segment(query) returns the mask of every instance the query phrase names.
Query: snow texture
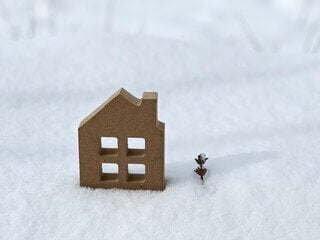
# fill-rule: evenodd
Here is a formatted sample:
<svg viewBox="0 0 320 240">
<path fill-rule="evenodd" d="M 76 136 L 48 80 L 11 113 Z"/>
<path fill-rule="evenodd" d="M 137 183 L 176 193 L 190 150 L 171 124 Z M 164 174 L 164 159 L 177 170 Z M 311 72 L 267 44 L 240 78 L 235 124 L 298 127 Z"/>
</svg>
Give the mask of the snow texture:
<svg viewBox="0 0 320 240">
<path fill-rule="evenodd" d="M 200 155 L 200 159 L 205 160 L 206 158 L 206 154 L 204 153 L 200 153 L 202 154 L 198 154 Z"/>
<path fill-rule="evenodd" d="M 13 240 L 24 239 L 182 239 L 320 239 L 320 101 L 319 54 L 304 54 L 299 51 L 264 52 L 223 41 L 212 44 L 139 34 L 127 34 L 116 32 L 91 31 L 90 33 L 63 33 L 52 36 L 44 36 L 16 41 L 2 40 L 0 47 L 0 197 L 0 238 Z M 164 192 L 91 189 L 79 187 L 77 131 L 80 121 L 120 87 L 123 87 L 139 98 L 144 91 L 157 91 L 159 95 L 159 120 L 166 122 L 166 188 Z M 209 158 L 205 166 L 208 170 L 204 185 L 193 171 L 197 166 L 194 160 L 200 152 L 205 152 Z"/>
</svg>

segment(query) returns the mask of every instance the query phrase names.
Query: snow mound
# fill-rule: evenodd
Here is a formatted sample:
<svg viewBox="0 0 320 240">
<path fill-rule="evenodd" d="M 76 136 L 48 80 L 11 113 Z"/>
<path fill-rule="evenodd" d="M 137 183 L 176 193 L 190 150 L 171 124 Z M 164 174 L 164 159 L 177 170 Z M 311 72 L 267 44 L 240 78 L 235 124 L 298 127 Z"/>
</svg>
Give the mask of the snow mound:
<svg viewBox="0 0 320 240">
<path fill-rule="evenodd" d="M 227 45 L 217 46 L 206 46 L 158 38 L 114 34 L 110 35 L 92 33 L 87 36 L 80 35 L 60 36 L 4 43 L 0 48 L 0 113 L 0 160 L 0 235 L 2 239 L 206 239 L 320 239 L 320 159 L 319 139 L 320 135 L 320 103 L 319 56 L 296 54 L 257 54 Z M 121 86 L 140 98 L 143 91 L 157 91 L 159 95 L 159 118 L 166 123 L 166 172 L 167 186 L 164 192 L 112 190 L 94 190 L 79 187 L 77 139 L 77 127 L 81 120 Z M 196 166 L 194 159 L 200 152 L 206 152 L 209 159 L 206 164 L 209 171 L 203 185 L 193 170 Z"/>
</svg>

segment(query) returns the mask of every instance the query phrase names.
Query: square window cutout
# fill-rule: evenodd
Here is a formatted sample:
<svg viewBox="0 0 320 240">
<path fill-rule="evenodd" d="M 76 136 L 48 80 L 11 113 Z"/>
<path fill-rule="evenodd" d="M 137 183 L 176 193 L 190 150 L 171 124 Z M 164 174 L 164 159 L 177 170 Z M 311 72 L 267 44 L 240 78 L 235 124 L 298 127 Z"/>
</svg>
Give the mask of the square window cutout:
<svg viewBox="0 0 320 240">
<path fill-rule="evenodd" d="M 117 155 L 118 151 L 118 139 L 115 137 L 101 137 L 101 155 Z"/>
<path fill-rule="evenodd" d="M 144 181 L 145 179 L 145 165 L 143 164 L 128 164 L 128 181 Z"/>
<path fill-rule="evenodd" d="M 143 157 L 144 157 L 145 151 L 145 139 L 143 138 L 135 138 L 131 137 L 129 138 L 128 139 L 128 156 Z"/>
<path fill-rule="evenodd" d="M 110 181 L 117 180 L 119 171 L 118 166 L 118 164 L 108 163 L 102 163 L 101 166 L 101 170 L 102 172 L 101 177 L 101 181 Z"/>
<path fill-rule="evenodd" d="M 115 137 L 101 137 L 101 147 L 104 148 L 118 148 L 118 139 Z"/>
<path fill-rule="evenodd" d="M 145 174 L 145 165 L 143 164 L 128 164 L 128 173 L 131 174 Z"/>
<path fill-rule="evenodd" d="M 145 139 L 143 138 L 137 138 L 129 137 L 128 140 L 128 148 L 131 149 L 145 149 Z"/>
</svg>

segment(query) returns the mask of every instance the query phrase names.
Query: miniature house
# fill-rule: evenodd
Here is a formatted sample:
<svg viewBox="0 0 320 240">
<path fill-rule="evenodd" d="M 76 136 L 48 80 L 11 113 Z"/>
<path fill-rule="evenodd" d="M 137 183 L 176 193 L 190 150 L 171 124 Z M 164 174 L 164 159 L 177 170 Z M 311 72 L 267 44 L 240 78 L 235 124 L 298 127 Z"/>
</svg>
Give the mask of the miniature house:
<svg viewBox="0 0 320 240">
<path fill-rule="evenodd" d="M 92 113 L 82 121 L 78 129 L 79 137 L 80 182 L 81 186 L 96 188 L 114 188 L 137 189 L 163 190 L 165 186 L 164 175 L 164 132 L 165 124 L 157 120 L 157 93 L 149 92 L 145 92 L 142 99 L 138 99 L 125 90 L 120 89 Z M 137 145 L 142 142 L 140 146 L 131 146 L 130 141 Z"/>
</svg>

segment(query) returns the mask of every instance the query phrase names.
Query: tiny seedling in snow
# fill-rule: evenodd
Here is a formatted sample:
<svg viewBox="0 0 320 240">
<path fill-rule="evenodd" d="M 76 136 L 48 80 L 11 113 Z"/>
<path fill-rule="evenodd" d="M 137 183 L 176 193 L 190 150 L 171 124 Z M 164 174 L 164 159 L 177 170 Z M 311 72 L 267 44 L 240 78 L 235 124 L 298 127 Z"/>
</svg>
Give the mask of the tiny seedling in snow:
<svg viewBox="0 0 320 240">
<path fill-rule="evenodd" d="M 209 158 L 207 158 L 205 153 L 201 153 L 201 155 L 200 153 L 196 159 L 195 157 L 195 160 L 199 166 L 200 167 L 196 167 L 198 168 L 194 170 L 200 177 L 203 182 L 204 180 L 203 176 L 207 173 L 207 169 L 204 167 L 203 166 L 207 160 Z"/>
</svg>

